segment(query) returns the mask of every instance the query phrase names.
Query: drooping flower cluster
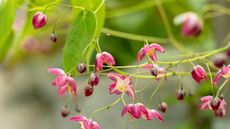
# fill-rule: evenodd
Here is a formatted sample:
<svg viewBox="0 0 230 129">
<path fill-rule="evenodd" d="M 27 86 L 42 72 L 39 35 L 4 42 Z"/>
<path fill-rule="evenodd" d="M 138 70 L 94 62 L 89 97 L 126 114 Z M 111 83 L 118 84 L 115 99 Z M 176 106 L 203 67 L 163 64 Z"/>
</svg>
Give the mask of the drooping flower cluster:
<svg viewBox="0 0 230 129">
<path fill-rule="evenodd" d="M 225 100 L 223 100 L 225 99 L 221 97 L 219 98 L 215 98 L 212 96 L 205 96 L 200 99 L 201 101 L 201 103 L 199 107 L 201 110 L 205 110 L 209 109 L 213 110 L 216 116 L 221 117 L 226 115 L 227 104 Z"/>
<path fill-rule="evenodd" d="M 145 107 L 142 103 L 138 103 L 134 104 L 129 104 L 125 106 L 124 107 L 121 113 L 122 118 L 126 113 L 129 113 L 132 117 L 134 119 L 140 119 L 142 116 L 145 120 L 149 120 L 148 121 L 153 119 L 155 118 L 161 121 L 162 122 L 164 122 L 164 120 L 160 113 L 157 111 L 153 109 L 149 109 Z"/>
</svg>

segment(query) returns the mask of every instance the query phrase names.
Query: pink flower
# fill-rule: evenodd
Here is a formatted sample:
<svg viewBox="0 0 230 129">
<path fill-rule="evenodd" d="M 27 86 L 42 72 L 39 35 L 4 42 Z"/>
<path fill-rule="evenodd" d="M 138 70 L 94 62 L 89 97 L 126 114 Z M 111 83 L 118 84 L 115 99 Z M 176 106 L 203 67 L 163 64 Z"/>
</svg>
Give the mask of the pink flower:
<svg viewBox="0 0 230 129">
<path fill-rule="evenodd" d="M 217 73 L 213 81 L 213 84 L 216 84 L 214 85 L 218 84 L 219 80 L 220 82 L 221 77 L 225 77 L 223 78 L 230 80 L 230 65 L 226 66 L 223 66 Z"/>
<path fill-rule="evenodd" d="M 75 80 L 71 77 L 66 75 L 64 71 L 62 69 L 56 68 L 49 68 L 48 71 L 50 73 L 56 76 L 56 77 L 52 83 L 52 85 L 57 86 L 58 90 L 58 92 L 57 90 L 59 96 L 61 96 L 68 92 L 69 87 L 70 89 L 70 90 L 72 94 L 72 95 L 76 95 L 77 89 Z"/>
<path fill-rule="evenodd" d="M 145 55 L 146 57 L 146 55 L 150 57 L 154 62 L 158 62 L 157 61 L 156 51 L 158 51 L 162 53 L 166 52 L 165 51 L 165 50 L 161 45 L 154 43 L 153 43 L 149 45 L 144 45 L 144 47 L 140 49 L 137 56 L 137 60 L 138 62 L 142 60 Z"/>
<path fill-rule="evenodd" d="M 106 52 L 100 52 L 102 53 L 98 53 L 96 56 L 95 64 L 96 66 L 96 71 L 99 71 L 103 69 L 103 64 L 106 63 L 106 64 L 111 66 L 114 65 L 115 65 L 115 61 L 113 57 L 110 53 Z"/>
<path fill-rule="evenodd" d="M 194 66 L 194 67 L 191 73 L 194 80 L 198 83 L 201 83 L 199 82 L 203 79 L 207 79 L 207 76 L 205 71 L 202 66 L 198 65 Z"/>
<path fill-rule="evenodd" d="M 200 103 L 199 109 L 204 110 L 210 109 L 214 111 L 215 115 L 219 117 L 222 116 L 226 115 L 227 104 L 225 100 L 223 99 L 225 98 L 213 98 L 213 96 L 205 96 L 200 99 L 201 101 L 201 105 Z"/>
<path fill-rule="evenodd" d="M 100 127 L 98 123 L 89 119 L 88 120 L 85 116 L 81 115 L 77 115 L 72 117 L 68 120 L 72 121 L 76 121 L 80 123 L 82 129 L 100 129 Z"/>
<path fill-rule="evenodd" d="M 146 120 L 151 120 L 155 118 L 161 121 L 162 122 L 164 121 L 162 115 L 161 117 L 160 113 L 153 109 L 152 110 L 147 108 L 141 103 L 138 103 L 134 104 L 129 104 L 125 106 L 124 107 L 121 113 L 122 118 L 127 112 L 131 115 L 133 119 L 140 119 L 142 117 Z"/>
<path fill-rule="evenodd" d="M 42 12 L 37 12 L 33 17 L 32 22 L 34 29 L 38 29 L 43 27 L 47 22 L 47 16 Z"/>
<path fill-rule="evenodd" d="M 124 92 L 129 96 L 132 101 L 134 100 L 134 92 L 131 79 L 129 76 L 124 76 L 114 73 L 110 73 L 107 75 L 111 80 L 115 81 L 111 83 L 109 88 L 110 94 L 120 94 Z"/>
<path fill-rule="evenodd" d="M 181 32 L 184 37 L 196 36 L 200 34 L 203 28 L 203 23 L 202 21 L 196 13 L 192 12 L 188 12 L 181 14 L 175 17 L 174 20 L 174 24 L 177 25 L 181 25 L 182 23 L 182 30 Z"/>
</svg>

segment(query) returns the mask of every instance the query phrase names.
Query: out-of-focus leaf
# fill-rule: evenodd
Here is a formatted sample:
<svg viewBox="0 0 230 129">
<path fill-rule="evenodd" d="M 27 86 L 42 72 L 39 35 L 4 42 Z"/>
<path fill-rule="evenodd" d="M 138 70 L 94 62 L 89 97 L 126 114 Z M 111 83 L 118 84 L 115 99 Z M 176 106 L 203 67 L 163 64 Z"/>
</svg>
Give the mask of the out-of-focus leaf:
<svg viewBox="0 0 230 129">
<path fill-rule="evenodd" d="M 98 37 L 100 34 L 102 28 L 104 24 L 105 16 L 105 6 L 103 2 L 102 4 L 103 0 L 86 0 L 88 1 L 84 0 L 71 0 L 71 4 L 76 6 L 80 6 L 92 11 L 93 11 L 97 10 L 96 14 L 97 20 L 97 25 L 96 32 L 95 36 Z"/>
<path fill-rule="evenodd" d="M 15 8 L 14 1 L 10 0 L 11 1 L 3 1 L 3 2 L 0 6 L 0 48 L 2 47 L 9 36 L 11 34 L 12 30 L 12 25 L 14 20 L 15 14 Z"/>
<path fill-rule="evenodd" d="M 0 55 L 0 61 L 1 63 L 4 59 L 7 53 L 13 42 L 14 37 L 13 39 L 14 34 L 13 36 L 13 31 L 11 31 L 10 35 L 8 37 L 5 41 L 1 46 L 0 51 L 1 52 Z"/>
<path fill-rule="evenodd" d="M 65 72 L 71 72 L 72 75 L 75 75 L 76 71 L 76 65 L 85 59 L 86 56 L 88 51 L 86 50 L 83 55 L 83 52 L 84 50 L 89 44 L 93 40 L 96 29 L 96 17 L 94 13 L 90 11 L 82 11 L 75 19 L 75 20 L 69 33 L 68 34 L 67 38 L 63 52 L 63 65 Z"/>
<path fill-rule="evenodd" d="M 13 1 L 3 1 L 3 2 L 0 6 L 0 62 L 2 62 L 4 58 L 12 44 L 13 38 L 12 34 L 13 36 L 12 25 L 14 20 L 15 14 L 15 5 Z"/>
</svg>

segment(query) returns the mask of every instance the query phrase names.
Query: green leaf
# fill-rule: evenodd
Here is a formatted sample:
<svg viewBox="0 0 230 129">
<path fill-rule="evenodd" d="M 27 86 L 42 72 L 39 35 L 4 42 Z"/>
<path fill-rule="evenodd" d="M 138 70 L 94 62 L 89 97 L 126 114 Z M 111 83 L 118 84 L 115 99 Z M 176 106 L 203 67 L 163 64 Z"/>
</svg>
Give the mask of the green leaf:
<svg viewBox="0 0 230 129">
<path fill-rule="evenodd" d="M 75 19 L 75 20 L 69 33 L 68 34 L 67 38 L 63 51 L 63 63 L 64 71 L 67 72 L 71 72 L 71 75 L 75 75 L 76 73 L 76 65 L 85 59 L 86 56 L 88 51 L 86 50 L 83 55 L 83 53 L 84 49 L 91 43 L 94 37 L 96 29 L 97 22 L 96 21 L 96 17 L 94 13 L 90 11 L 82 11 Z"/>
<path fill-rule="evenodd" d="M 76 6 L 80 6 L 92 11 L 94 11 L 98 9 L 97 13 L 96 11 L 97 25 L 95 37 L 98 37 L 100 35 L 102 27 L 103 27 L 105 19 L 105 5 L 106 4 L 102 3 L 104 1 L 102 0 L 71 0 L 71 4 Z M 101 6 L 101 2 L 102 4 Z"/>
<path fill-rule="evenodd" d="M 0 38 L 0 62 L 2 62 L 5 57 L 7 53 L 7 52 L 11 46 L 14 38 L 13 37 L 12 25 L 14 20 L 15 14 L 15 5 L 13 1 L 3 1 L 3 2 L 0 6 Z"/>
<path fill-rule="evenodd" d="M 13 1 L 3 1 L 3 2 L 0 6 L 0 31 L 1 29 L 0 34 L 1 38 L 0 39 L 0 48 L 2 47 L 9 36 L 11 34 L 13 21 L 14 21 L 15 13 L 15 6 Z"/>
</svg>

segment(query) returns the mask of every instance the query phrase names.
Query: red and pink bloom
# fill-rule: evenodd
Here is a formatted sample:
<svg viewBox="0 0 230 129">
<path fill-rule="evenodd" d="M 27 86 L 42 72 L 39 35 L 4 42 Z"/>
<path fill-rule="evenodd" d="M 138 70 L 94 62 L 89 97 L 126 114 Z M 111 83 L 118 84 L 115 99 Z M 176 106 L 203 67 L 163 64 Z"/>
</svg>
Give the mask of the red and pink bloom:
<svg viewBox="0 0 230 129">
<path fill-rule="evenodd" d="M 103 69 L 103 64 L 106 63 L 106 64 L 111 66 L 115 65 L 115 61 L 113 57 L 110 53 L 106 52 L 100 52 L 102 53 L 98 53 L 96 56 L 95 64 L 96 68 L 96 71 L 99 71 Z"/>
<path fill-rule="evenodd" d="M 120 94 L 125 92 L 130 98 L 133 102 L 134 98 L 134 91 L 132 83 L 131 77 L 127 76 L 123 76 L 115 73 L 109 73 L 107 76 L 113 81 L 115 81 L 111 83 L 109 88 L 110 94 Z"/>
<path fill-rule="evenodd" d="M 226 114 L 227 104 L 225 100 L 222 98 L 215 98 L 212 96 L 205 96 L 200 99 L 201 101 L 201 105 L 200 103 L 199 109 L 204 110 L 210 109 L 214 111 L 215 115 L 219 117 L 227 115 Z"/>
<path fill-rule="evenodd" d="M 223 66 L 217 73 L 213 81 L 213 84 L 217 85 L 218 83 L 221 79 L 221 77 L 223 77 L 228 80 L 230 80 L 230 65 L 226 66 Z"/>
<path fill-rule="evenodd" d="M 72 121 L 76 121 L 80 123 L 82 129 L 100 129 L 100 127 L 98 123 L 94 121 L 90 120 L 92 119 L 87 119 L 85 116 L 81 115 L 77 115 L 72 117 L 68 120 Z"/>
<path fill-rule="evenodd" d="M 166 52 L 165 51 L 165 50 L 161 45 L 154 43 L 153 43 L 149 45 L 148 44 L 144 45 L 144 47 L 140 49 L 137 56 L 137 60 L 138 62 L 142 60 L 145 56 L 149 56 L 152 61 L 157 62 L 156 50 L 157 51 L 158 51 L 162 53 Z"/>
<path fill-rule="evenodd" d="M 138 103 L 134 104 L 129 104 L 125 106 L 124 107 L 121 113 L 122 118 L 126 113 L 129 113 L 132 117 L 134 119 L 140 119 L 142 117 L 146 120 L 150 121 L 151 120 L 155 118 L 161 121 L 162 122 L 164 122 L 164 120 L 160 113 L 157 111 L 153 109 L 149 109 L 145 107 L 142 103 Z"/>
<path fill-rule="evenodd" d="M 68 92 L 68 89 L 70 89 L 72 95 L 76 95 L 77 89 L 76 83 L 74 79 L 71 77 L 65 74 L 65 73 L 62 69 L 56 68 L 50 68 L 49 67 L 48 72 L 56 76 L 57 77 L 53 80 L 52 85 L 56 86 L 58 88 L 57 92 L 59 96 L 61 96 Z"/>
<path fill-rule="evenodd" d="M 194 66 L 194 67 L 191 73 L 194 80 L 198 83 L 200 83 L 201 80 L 206 79 L 207 81 L 207 76 L 205 71 L 202 66 L 198 65 Z"/>
</svg>

